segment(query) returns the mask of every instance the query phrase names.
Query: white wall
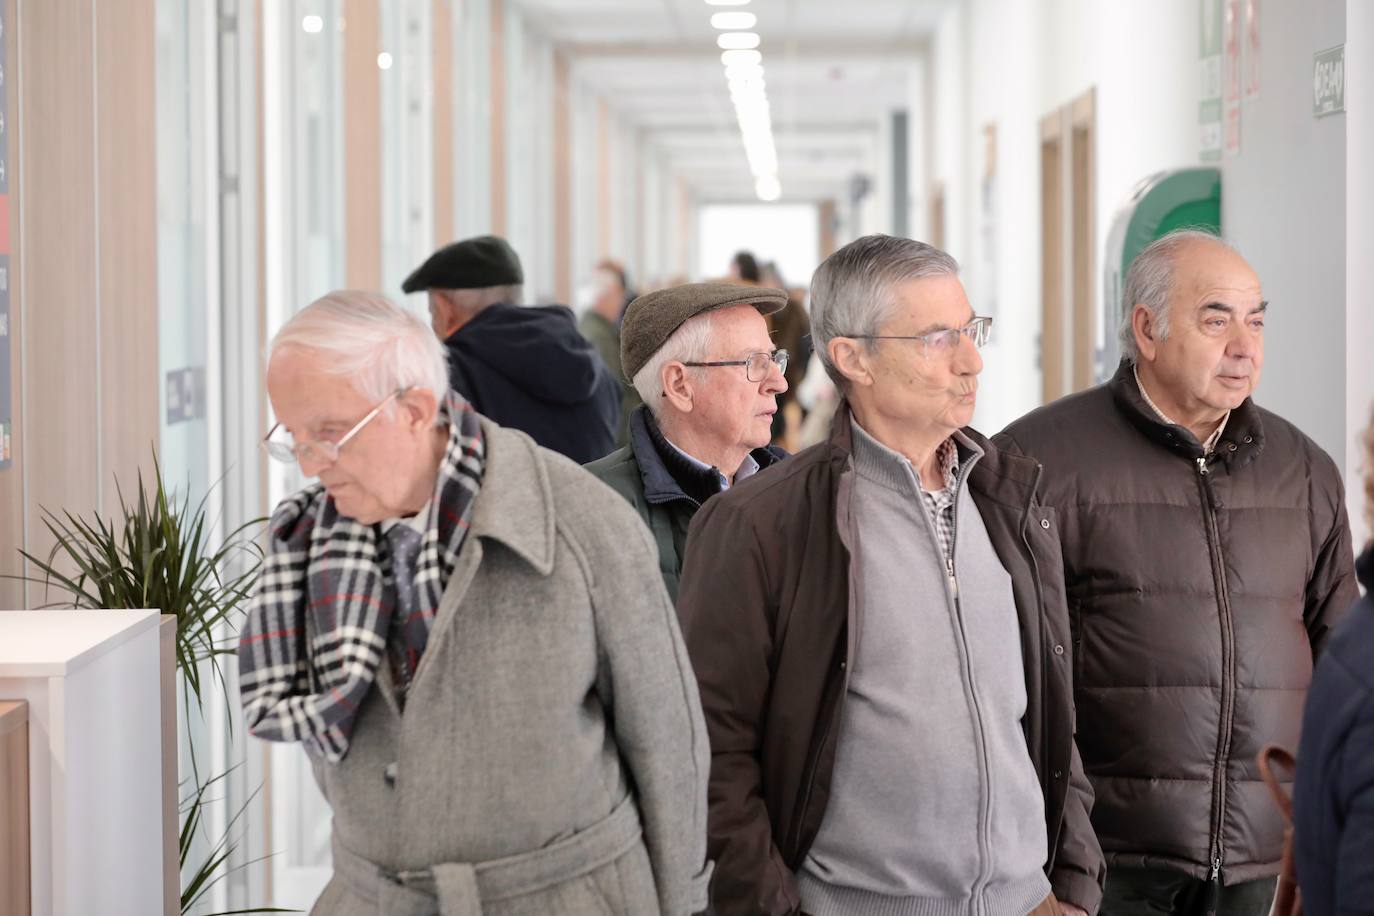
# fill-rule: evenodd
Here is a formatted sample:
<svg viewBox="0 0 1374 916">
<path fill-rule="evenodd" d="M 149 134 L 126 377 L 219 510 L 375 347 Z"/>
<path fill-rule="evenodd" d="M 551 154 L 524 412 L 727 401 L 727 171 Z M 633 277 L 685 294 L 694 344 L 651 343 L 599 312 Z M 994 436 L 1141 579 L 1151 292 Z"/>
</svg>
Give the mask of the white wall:
<svg viewBox="0 0 1374 916">
<path fill-rule="evenodd" d="M 1095 248 L 1100 258 L 1112 215 L 1137 181 L 1157 170 L 1196 163 L 1198 0 L 1156 0 L 1132 3 L 1077 0 L 971 0 L 950 9 L 932 44 L 934 123 L 931 178 L 945 184 L 946 246 L 961 263 L 975 309 L 996 301 L 995 330 L 987 355 L 976 424 L 991 433 L 1039 404 L 1040 253 L 1039 119 L 1095 86 L 1097 94 Z M 996 275 L 987 277 L 980 222 L 983 149 L 982 128 L 996 123 L 998 149 L 995 203 Z M 1101 283 L 1093 284 L 1100 308 Z"/>
<path fill-rule="evenodd" d="M 1374 62 L 1369 55 L 1374 52 L 1374 6 L 1366 2 L 1353 2 L 1348 5 L 1346 49 L 1346 92 L 1348 113 L 1344 116 L 1347 142 L 1345 169 L 1346 182 L 1345 297 L 1345 464 L 1351 522 L 1357 548 L 1368 540 L 1372 534 L 1364 517 L 1366 508 L 1361 476 L 1373 473 L 1360 441 L 1363 430 L 1369 425 L 1374 397 L 1374 362 L 1370 357 L 1370 344 L 1374 339 L 1374 306 L 1364 270 L 1374 249 L 1374 184 L 1367 164 L 1374 160 Z M 1328 342 L 1333 342 L 1334 329 L 1328 329 Z"/>
<path fill-rule="evenodd" d="M 738 203 L 702 205 L 697 212 L 698 258 L 694 265 L 697 277 L 718 278 L 725 276 L 736 251 L 745 250 L 753 253 L 761 266 L 770 261 L 776 262 L 785 282 L 794 285 L 808 282 L 818 263 L 819 227 L 816 205 L 800 203 Z"/>
<path fill-rule="evenodd" d="M 1261 90 L 1257 99 L 1242 106 L 1240 154 L 1223 164 L 1223 231 L 1257 270 L 1270 307 L 1266 323 L 1266 361 L 1256 401 L 1301 427 L 1342 465 L 1346 464 L 1346 352 L 1340 341 L 1346 318 L 1346 114 L 1316 119 L 1312 116 L 1312 54 L 1345 41 L 1346 7 L 1344 0 L 1310 0 L 1301 4 L 1273 2 L 1261 3 Z M 1352 257 L 1356 264 L 1370 255 L 1368 248 Z"/>
</svg>

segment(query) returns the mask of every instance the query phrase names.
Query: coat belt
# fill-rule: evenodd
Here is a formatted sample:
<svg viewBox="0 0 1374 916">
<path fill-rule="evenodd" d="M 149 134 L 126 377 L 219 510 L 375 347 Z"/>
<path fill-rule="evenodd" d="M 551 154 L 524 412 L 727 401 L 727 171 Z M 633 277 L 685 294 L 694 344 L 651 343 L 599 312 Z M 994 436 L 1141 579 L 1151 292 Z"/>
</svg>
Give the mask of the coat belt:
<svg viewBox="0 0 1374 916">
<path fill-rule="evenodd" d="M 587 874 L 618 859 L 640 842 L 641 826 L 633 795 L 621 802 L 612 813 L 588 829 L 537 850 L 478 863 L 444 863 L 417 870 L 392 872 L 344 847 L 336 831 L 332 837 L 334 877 L 365 902 L 378 905 L 378 913 L 387 916 L 482 916 L 482 904 L 538 892 Z"/>
</svg>

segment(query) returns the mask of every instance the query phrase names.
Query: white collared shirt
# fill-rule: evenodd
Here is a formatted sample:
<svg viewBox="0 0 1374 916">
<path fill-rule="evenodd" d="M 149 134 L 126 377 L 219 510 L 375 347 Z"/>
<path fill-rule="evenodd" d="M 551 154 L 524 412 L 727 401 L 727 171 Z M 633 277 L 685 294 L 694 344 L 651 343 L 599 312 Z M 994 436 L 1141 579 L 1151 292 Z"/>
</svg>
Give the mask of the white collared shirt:
<svg viewBox="0 0 1374 916">
<path fill-rule="evenodd" d="M 1162 422 L 1176 426 L 1182 426 L 1167 415 L 1151 400 L 1140 379 L 1137 366 L 1132 368 L 1140 394 L 1145 402 Z M 1209 455 L 1213 452 L 1225 429 L 1231 413 L 1228 409 L 1215 431 L 1203 443 L 1204 453 Z"/>
</svg>

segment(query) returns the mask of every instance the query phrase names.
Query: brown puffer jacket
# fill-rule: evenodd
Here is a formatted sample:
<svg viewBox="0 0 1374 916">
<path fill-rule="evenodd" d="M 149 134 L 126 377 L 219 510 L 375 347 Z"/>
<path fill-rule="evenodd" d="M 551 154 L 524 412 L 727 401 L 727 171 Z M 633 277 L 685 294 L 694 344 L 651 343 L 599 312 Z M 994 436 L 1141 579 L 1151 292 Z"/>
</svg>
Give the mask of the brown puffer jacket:
<svg viewBox="0 0 1374 916">
<path fill-rule="evenodd" d="M 1165 867 L 1231 884 L 1277 873 L 1281 847 L 1282 822 L 1256 771 L 1256 754 L 1268 741 L 1295 748 L 1315 653 L 1336 618 L 1358 597 L 1342 483 L 1332 459 L 1294 426 L 1248 400 L 1231 414 L 1219 444 L 1209 458 L 1188 430 L 1161 422 L 1141 397 L 1132 368 L 1124 364 L 1109 384 L 1057 401 L 1018 420 L 993 440 L 1004 450 L 1034 455 L 1045 467 L 1043 498 L 1059 515 L 1074 646 L 1078 746 L 1095 792 L 1093 822 L 1110 866 Z"/>
</svg>

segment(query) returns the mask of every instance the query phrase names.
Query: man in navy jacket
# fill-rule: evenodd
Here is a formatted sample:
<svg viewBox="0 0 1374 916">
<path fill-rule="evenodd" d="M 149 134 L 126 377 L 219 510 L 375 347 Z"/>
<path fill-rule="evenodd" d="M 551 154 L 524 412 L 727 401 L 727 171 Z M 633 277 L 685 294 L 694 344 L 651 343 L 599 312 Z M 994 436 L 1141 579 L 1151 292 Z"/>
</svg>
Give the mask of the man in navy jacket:
<svg viewBox="0 0 1374 916">
<path fill-rule="evenodd" d="M 1372 541 L 1357 563 L 1357 574 L 1366 592 L 1331 637 L 1316 668 L 1307 699 L 1294 793 L 1296 862 L 1306 916 L 1367 916 L 1374 913 L 1374 596 L 1374 545 Z M 1370 477 L 1366 484 L 1370 522 L 1374 528 L 1374 425 L 1368 435 Z"/>
<path fill-rule="evenodd" d="M 523 307 L 523 274 L 517 254 L 503 238 L 488 235 L 457 242 L 440 249 L 404 281 L 404 292 L 428 291 L 432 327 L 448 349 L 451 387 L 469 401 L 478 412 L 499 424 L 526 432 L 541 446 L 557 451 L 582 464 L 612 452 L 619 420 L 620 387 L 592 345 L 578 332 L 573 313 L 565 306 Z"/>
</svg>

